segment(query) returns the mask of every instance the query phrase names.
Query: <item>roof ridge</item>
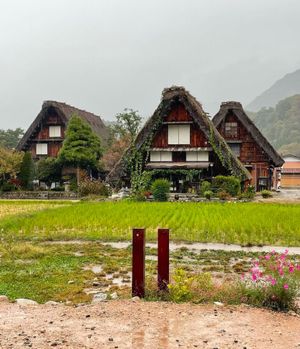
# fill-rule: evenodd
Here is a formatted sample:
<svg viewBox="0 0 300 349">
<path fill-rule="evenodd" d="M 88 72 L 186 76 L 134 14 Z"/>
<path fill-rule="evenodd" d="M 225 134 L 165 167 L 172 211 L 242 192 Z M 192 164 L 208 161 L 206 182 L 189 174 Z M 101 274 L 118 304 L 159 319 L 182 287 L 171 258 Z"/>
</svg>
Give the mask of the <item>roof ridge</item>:
<svg viewBox="0 0 300 349">
<path fill-rule="evenodd" d="M 94 113 L 86 110 L 84 109 L 79 108 L 65 102 L 63 102 L 52 100 L 47 100 L 43 102 L 42 107 L 43 108 L 47 106 L 54 104 L 57 106 L 58 105 L 64 106 L 65 107 L 72 108 L 81 112 L 82 112 L 86 113 L 91 114 L 101 119 L 102 120 L 101 116 Z"/>
</svg>

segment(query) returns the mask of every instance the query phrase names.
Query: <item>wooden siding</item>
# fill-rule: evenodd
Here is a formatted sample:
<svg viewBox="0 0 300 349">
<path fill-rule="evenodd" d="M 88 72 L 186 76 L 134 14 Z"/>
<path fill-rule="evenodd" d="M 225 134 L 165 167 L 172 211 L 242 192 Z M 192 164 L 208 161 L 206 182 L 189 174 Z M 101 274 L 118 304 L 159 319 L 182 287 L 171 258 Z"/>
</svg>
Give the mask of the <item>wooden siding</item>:
<svg viewBox="0 0 300 349">
<path fill-rule="evenodd" d="M 65 127 L 63 122 L 60 117 L 53 112 L 52 113 L 50 112 L 44 120 L 40 128 L 37 133 L 33 136 L 34 139 L 41 140 L 45 139 L 50 139 L 49 132 L 49 126 L 61 126 L 61 137 L 63 140 L 65 133 Z"/>
<path fill-rule="evenodd" d="M 180 147 L 205 147 L 209 146 L 206 138 L 204 134 L 195 123 L 191 123 L 190 126 L 191 133 L 190 136 L 190 144 L 180 145 Z M 177 104 L 166 117 L 164 121 L 169 122 L 183 122 L 192 121 L 191 116 L 187 112 L 182 104 Z M 159 148 L 165 148 L 169 147 L 168 140 L 168 124 L 163 124 L 160 129 L 155 136 L 152 142 L 152 147 Z"/>
<path fill-rule="evenodd" d="M 58 153 L 62 146 L 62 142 L 49 142 L 48 145 L 48 156 L 53 157 L 57 157 L 58 155 Z"/>
<path fill-rule="evenodd" d="M 234 142 L 235 140 L 240 142 L 240 154 L 239 158 L 242 163 L 246 164 L 266 162 L 268 167 L 269 159 L 261 147 L 257 143 L 246 129 L 236 117 L 233 113 L 228 113 L 226 117 L 223 122 L 219 125 L 218 130 L 223 137 L 228 141 Z M 227 137 L 225 134 L 225 122 L 237 122 L 238 127 L 237 128 L 237 137 L 231 137 L 233 136 Z"/>
<path fill-rule="evenodd" d="M 184 106 L 180 103 L 179 103 L 173 107 L 171 111 L 167 116 L 164 121 L 169 122 L 177 122 L 181 121 L 184 122 L 188 121 L 192 121 L 192 117 L 189 115 Z"/>
</svg>

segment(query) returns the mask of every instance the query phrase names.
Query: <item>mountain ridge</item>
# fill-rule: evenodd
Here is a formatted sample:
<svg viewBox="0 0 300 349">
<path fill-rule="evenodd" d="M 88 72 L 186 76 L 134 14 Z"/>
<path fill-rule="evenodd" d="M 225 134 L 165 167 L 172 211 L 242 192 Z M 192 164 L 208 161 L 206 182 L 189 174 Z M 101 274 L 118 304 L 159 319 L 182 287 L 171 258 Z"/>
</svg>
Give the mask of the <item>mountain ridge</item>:
<svg viewBox="0 0 300 349">
<path fill-rule="evenodd" d="M 300 94 L 300 69 L 295 71 L 287 74 L 280 79 L 275 82 L 272 86 L 263 92 L 258 96 L 251 102 L 246 106 L 246 109 L 255 112 L 259 111 L 262 107 L 275 107 L 278 102 L 288 97 L 293 95 Z"/>
</svg>

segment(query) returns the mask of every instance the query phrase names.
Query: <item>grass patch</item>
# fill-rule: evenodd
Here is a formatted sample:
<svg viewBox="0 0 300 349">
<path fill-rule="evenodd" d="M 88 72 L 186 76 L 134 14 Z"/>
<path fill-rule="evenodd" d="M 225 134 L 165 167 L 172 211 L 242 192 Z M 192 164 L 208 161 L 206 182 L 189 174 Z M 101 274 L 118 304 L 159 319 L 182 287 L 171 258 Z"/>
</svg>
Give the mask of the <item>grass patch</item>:
<svg viewBox="0 0 300 349">
<path fill-rule="evenodd" d="M 51 245 L 36 243 L 34 244 L 17 242 L 10 245 L 10 250 L 7 250 L 7 245 L 0 245 L 0 294 L 6 295 L 12 300 L 19 298 L 29 298 L 41 303 L 51 300 L 56 301 L 70 301 L 73 303 L 89 302 L 92 297 L 84 292 L 85 288 L 91 286 L 96 275 L 92 271 L 85 267 L 92 264 L 99 264 L 108 269 L 114 267 L 114 271 L 121 267 L 130 267 L 130 250 L 116 250 L 96 243 L 79 246 L 77 244 L 67 245 Z M 81 253 L 76 255 L 79 249 Z"/>
<path fill-rule="evenodd" d="M 208 242 L 234 243 L 244 245 L 263 245 L 268 244 L 294 246 L 300 246 L 300 205 L 292 204 L 232 203 L 139 203 L 131 202 L 101 202 L 97 203 L 85 202 L 64 205 L 54 208 L 49 204 L 50 209 L 44 209 L 36 211 L 37 207 L 30 203 L 28 205 L 32 210 L 15 212 L 13 216 L 3 218 L 0 223 L 0 230 L 3 238 L 11 237 L 22 240 L 70 240 L 74 239 L 111 241 L 130 240 L 132 227 L 147 227 L 147 240 L 156 240 L 156 234 L 157 227 L 170 227 L 172 240 Z M 0 207 L 8 204 L 0 201 Z M 17 207 L 22 204 L 16 203 Z"/>
<path fill-rule="evenodd" d="M 43 200 L 38 201 L 10 200 L 0 200 L 0 219 L 7 217 L 21 214 L 53 208 L 64 205 L 70 205 L 70 202 L 64 201 L 41 201 Z"/>
</svg>

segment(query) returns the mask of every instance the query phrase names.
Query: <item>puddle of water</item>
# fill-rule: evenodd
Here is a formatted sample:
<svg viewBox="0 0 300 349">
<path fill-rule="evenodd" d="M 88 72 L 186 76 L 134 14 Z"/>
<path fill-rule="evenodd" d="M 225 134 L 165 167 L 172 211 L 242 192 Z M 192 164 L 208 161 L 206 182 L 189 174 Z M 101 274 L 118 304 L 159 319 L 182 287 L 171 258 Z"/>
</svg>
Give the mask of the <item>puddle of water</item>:
<svg viewBox="0 0 300 349">
<path fill-rule="evenodd" d="M 280 253 L 285 251 L 287 248 L 290 255 L 300 254 L 300 247 L 271 246 L 264 246 L 260 247 L 260 246 L 245 247 L 238 245 L 233 244 L 211 243 L 193 243 L 189 244 L 185 243 L 174 243 L 170 242 L 170 251 L 175 251 L 179 249 L 184 248 L 190 251 L 212 250 L 233 251 L 256 252 L 270 252 L 273 250 Z M 126 248 L 132 244 L 129 242 L 110 242 L 108 243 L 103 243 L 103 245 L 108 245 L 115 248 L 119 249 Z M 157 243 L 147 243 L 145 247 L 153 248 L 157 248 Z"/>
<path fill-rule="evenodd" d="M 75 251 L 74 256 L 79 257 L 84 256 L 84 253 L 80 251 L 77 252 L 76 253 Z"/>
<path fill-rule="evenodd" d="M 92 265 L 90 266 L 86 266 L 82 269 L 87 270 L 91 270 L 93 273 L 98 274 L 102 272 L 103 270 L 102 266 L 100 265 Z"/>
<path fill-rule="evenodd" d="M 178 249 L 185 248 L 190 251 L 212 250 L 233 251 L 256 252 L 270 252 L 273 250 L 280 253 L 285 251 L 287 249 L 289 250 L 289 254 L 293 255 L 300 254 L 300 247 L 273 246 L 266 245 L 261 247 L 259 246 L 245 247 L 238 245 L 233 244 L 211 243 L 178 243 L 170 242 L 170 251 L 174 251 Z M 105 246 L 110 246 L 117 249 L 123 249 L 127 248 L 131 246 L 131 242 L 121 241 L 123 242 L 104 242 L 99 240 L 94 242 L 100 243 Z M 91 243 L 90 241 L 74 240 L 67 241 L 49 241 L 43 243 L 45 244 L 87 244 Z M 153 248 L 157 248 L 157 243 L 147 243 L 145 247 Z"/>
</svg>

